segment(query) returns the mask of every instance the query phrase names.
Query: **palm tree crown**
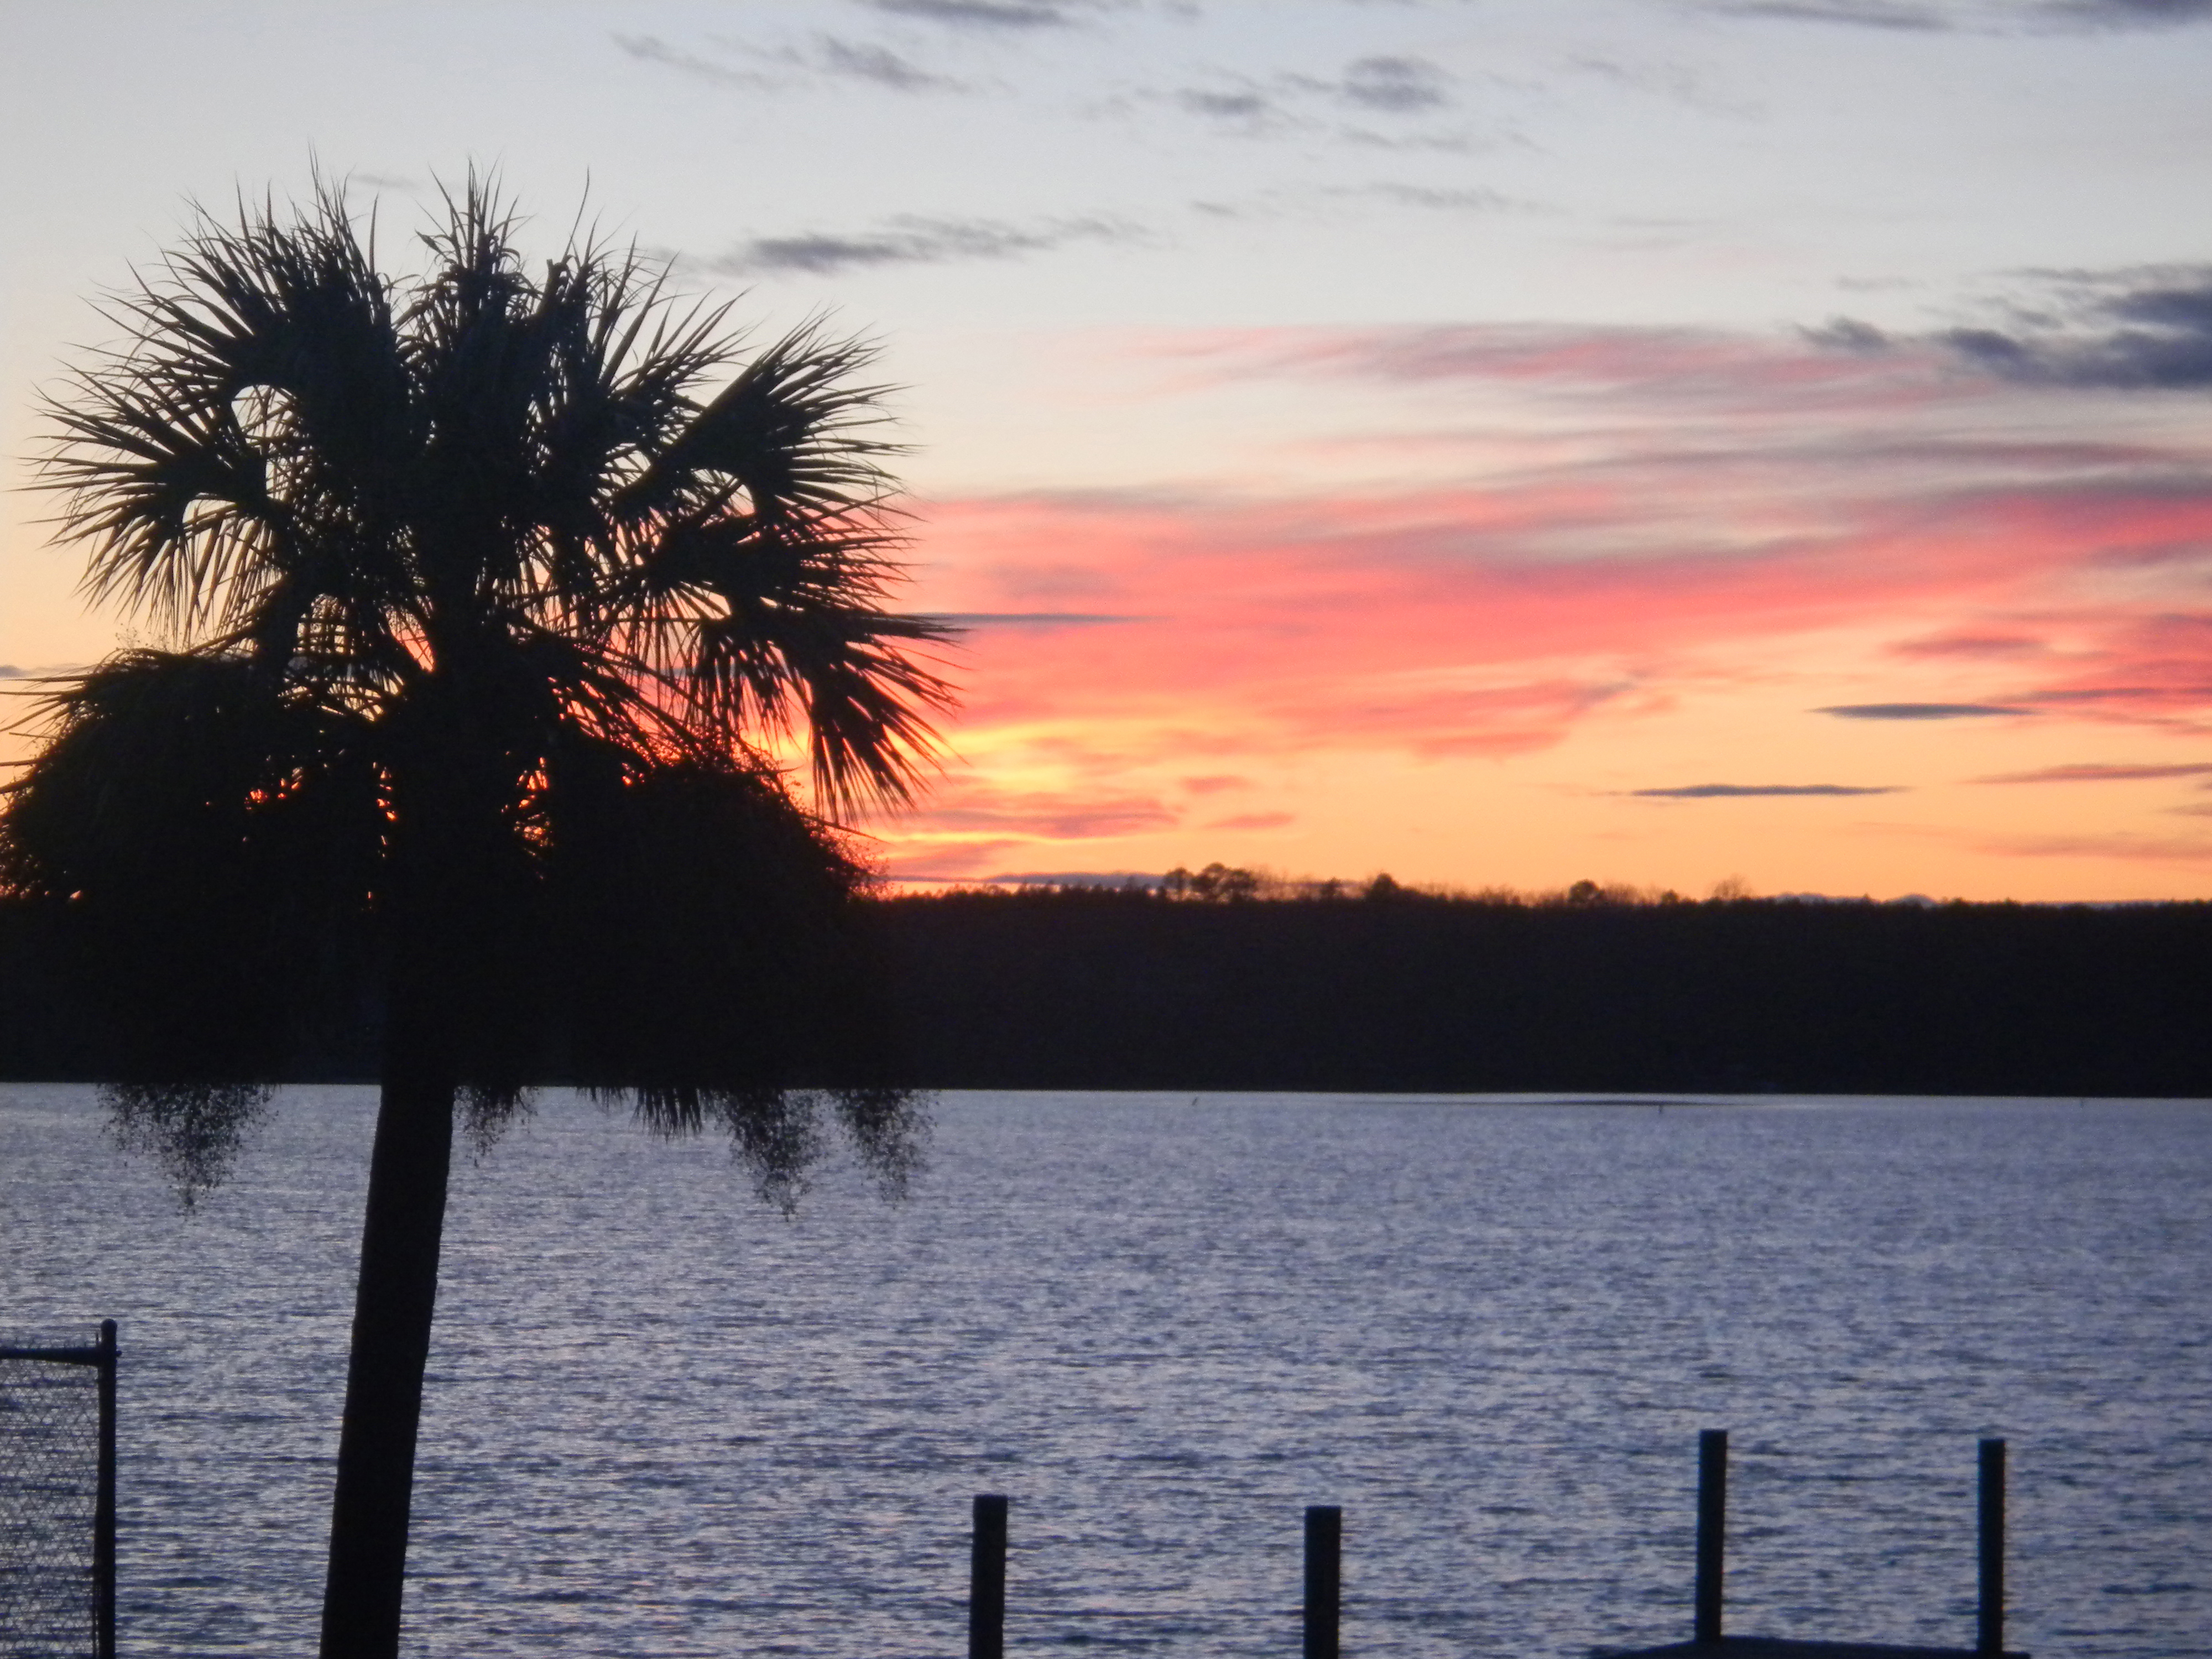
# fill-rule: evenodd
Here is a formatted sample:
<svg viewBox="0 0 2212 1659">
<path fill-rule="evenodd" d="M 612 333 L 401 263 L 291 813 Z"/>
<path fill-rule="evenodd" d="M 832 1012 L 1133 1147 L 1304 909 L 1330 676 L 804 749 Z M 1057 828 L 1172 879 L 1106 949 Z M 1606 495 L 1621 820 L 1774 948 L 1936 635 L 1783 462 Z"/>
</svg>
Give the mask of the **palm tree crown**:
<svg viewBox="0 0 2212 1659">
<path fill-rule="evenodd" d="M 228 1152 L 303 1009 L 380 1012 L 380 1091 L 339 1455 L 322 1638 L 325 1659 L 392 1659 L 397 1651 L 411 1484 L 457 1100 L 487 1133 L 529 1085 L 553 1075 L 633 1094 L 648 1119 L 672 1131 L 726 1125 L 772 1194 L 787 1195 L 812 1152 L 818 1084 L 878 1173 L 895 1185 L 911 1155 L 909 1097 L 868 1051 L 871 1007 L 847 902 L 863 877 L 829 821 L 910 795 L 949 689 L 915 653 L 942 632 L 884 607 L 902 574 L 869 349 L 809 326 L 744 356 L 719 308 L 680 309 L 635 257 L 578 242 L 533 276 L 522 265 L 514 214 L 473 178 L 429 236 L 425 274 L 394 283 L 333 190 L 285 220 L 270 207 L 197 225 L 177 253 L 112 307 L 126 343 L 92 359 L 49 409 L 64 532 L 89 544 L 88 586 L 162 635 L 46 690 L 45 744 L 0 804 L 0 888 L 68 914 L 94 980 L 119 1009 L 116 1109 L 125 1133 L 161 1143 L 191 1181 Z M 778 760 L 803 748 L 817 811 L 798 805 Z"/>
<path fill-rule="evenodd" d="M 946 688 L 898 648 L 937 630 L 879 606 L 895 580 L 876 387 L 854 383 L 871 353 L 810 326 L 771 344 L 710 396 L 708 385 L 741 361 L 721 308 L 675 312 L 656 273 L 597 246 L 573 246 L 535 281 L 521 269 L 514 216 L 473 179 L 429 244 L 433 270 L 405 289 L 381 276 L 335 192 L 290 225 L 266 210 L 232 228 L 204 221 L 161 274 L 118 304 L 131 342 L 76 377 L 76 398 L 52 409 L 60 432 L 48 479 L 68 492 L 65 530 L 93 544 L 89 584 L 210 654 L 246 656 L 287 695 L 357 719 L 395 716 L 443 673 L 501 701 L 522 795 L 556 729 L 584 732 L 641 755 L 748 753 L 803 726 L 817 781 L 835 809 L 907 794 Z"/>
<path fill-rule="evenodd" d="M 227 225 L 203 217 L 179 252 L 110 309 L 128 343 L 93 360 L 48 410 L 57 433 L 46 480 L 64 495 L 64 531 L 90 545 L 88 588 L 159 629 L 166 648 L 127 651 L 51 694 L 52 738 L 9 800 L 0 872 L 21 890 L 82 892 L 123 885 L 116 873 L 200 842 L 199 882 L 240 861 L 263 908 L 320 921 L 356 902 L 450 958 L 507 948 L 554 870 L 574 865 L 672 771 L 711 775 L 775 817 L 778 756 L 803 743 L 816 802 L 830 818 L 907 799 L 933 756 L 930 715 L 948 704 L 948 687 L 913 654 L 942 631 L 884 606 L 902 573 L 870 349 L 809 325 L 745 356 L 720 308 L 679 309 L 636 256 L 576 242 L 534 276 L 523 269 L 514 213 L 473 176 L 427 243 L 427 274 L 395 283 L 334 190 L 287 222 L 267 206 Z"/>
</svg>

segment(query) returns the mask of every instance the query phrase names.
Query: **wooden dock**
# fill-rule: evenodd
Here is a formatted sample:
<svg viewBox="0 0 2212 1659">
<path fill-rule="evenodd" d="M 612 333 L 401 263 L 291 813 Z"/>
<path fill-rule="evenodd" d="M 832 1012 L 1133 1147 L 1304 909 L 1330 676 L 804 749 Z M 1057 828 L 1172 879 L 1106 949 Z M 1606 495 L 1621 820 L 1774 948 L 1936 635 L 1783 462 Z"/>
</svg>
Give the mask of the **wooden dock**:
<svg viewBox="0 0 2212 1659">
<path fill-rule="evenodd" d="M 1696 1554 L 1692 1639 L 1657 1646 L 1595 1649 L 1593 1659 L 2029 1659 L 2003 1645 L 2004 1605 L 2006 1443 L 1999 1438 L 1979 1442 L 1978 1512 L 1978 1601 L 1975 1644 L 1955 1648 L 1724 1635 L 1723 1628 L 1729 1437 L 1724 1430 L 1700 1433 Z"/>
<path fill-rule="evenodd" d="M 2006 1443 L 2000 1438 L 1980 1441 L 1978 1465 L 1978 1601 L 1974 1645 L 1955 1648 L 1724 1634 L 1723 1626 L 1729 1435 L 1723 1430 L 1700 1434 L 1692 1632 L 1690 1639 L 1654 1646 L 1595 1648 L 1593 1659 L 2029 1659 L 2003 1647 Z M 974 1500 L 968 1659 L 1005 1659 L 1009 1499 L 1000 1494 L 979 1494 Z M 1302 1659 L 1340 1659 L 1342 1510 L 1334 1505 L 1313 1505 L 1305 1509 Z"/>
<path fill-rule="evenodd" d="M 1711 1642 L 1688 1641 L 1657 1647 L 1631 1650 L 1600 1649 L 1595 1652 L 1612 1659 L 1980 1659 L 1977 1650 L 1735 1636 L 1724 1636 Z"/>
</svg>

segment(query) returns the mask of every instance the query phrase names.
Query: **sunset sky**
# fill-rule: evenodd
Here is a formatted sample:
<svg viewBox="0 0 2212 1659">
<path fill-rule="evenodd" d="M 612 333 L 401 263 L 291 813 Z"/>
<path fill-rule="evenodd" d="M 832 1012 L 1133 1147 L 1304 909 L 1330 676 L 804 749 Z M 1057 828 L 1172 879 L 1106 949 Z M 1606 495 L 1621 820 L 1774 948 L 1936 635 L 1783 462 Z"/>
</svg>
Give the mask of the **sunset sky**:
<svg viewBox="0 0 2212 1659">
<path fill-rule="evenodd" d="M 51 546 L 24 461 L 39 443 L 34 401 L 80 347 L 112 337 L 89 301 L 174 240 L 192 202 L 304 194 L 314 161 L 377 210 L 386 264 L 404 265 L 440 180 L 495 167 L 552 253 L 579 213 L 671 260 L 686 292 L 730 298 L 763 334 L 820 313 L 879 340 L 909 457 L 915 609 L 963 623 L 946 771 L 919 811 L 867 825 L 890 872 L 919 878 L 1157 871 L 1216 860 L 1306 874 L 1547 889 L 1585 878 L 1700 893 L 1731 876 L 1758 891 L 2035 899 L 2212 898 L 2212 0 L 817 0 L 817 3 L 93 3 L 8 6 L 0 70 L 0 670 L 17 680 L 96 659 L 129 635 L 124 619 L 82 611 L 76 552 Z"/>
</svg>

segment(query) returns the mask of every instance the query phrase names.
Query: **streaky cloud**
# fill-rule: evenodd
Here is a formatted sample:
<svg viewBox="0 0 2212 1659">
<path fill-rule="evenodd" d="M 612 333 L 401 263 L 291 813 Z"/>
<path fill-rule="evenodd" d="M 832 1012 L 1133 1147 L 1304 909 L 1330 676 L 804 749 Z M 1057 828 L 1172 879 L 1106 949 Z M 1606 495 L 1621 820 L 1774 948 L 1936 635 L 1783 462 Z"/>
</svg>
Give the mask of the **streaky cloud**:
<svg viewBox="0 0 2212 1659">
<path fill-rule="evenodd" d="M 793 71 L 838 79 L 858 80 L 904 93 L 972 90 L 966 83 L 927 70 L 880 43 L 850 40 L 826 33 L 817 34 L 811 47 L 785 46 L 771 48 L 732 46 L 763 67 L 743 67 L 678 46 L 657 36 L 618 33 L 611 37 L 618 49 L 640 62 L 658 64 L 717 84 L 754 90 L 770 90 L 790 86 Z"/>
<path fill-rule="evenodd" d="M 1684 327 L 1521 324 L 1410 325 L 1364 329 L 1223 331 L 1183 349 L 1183 356 L 1213 357 L 1224 374 L 1326 372 L 1399 383 L 1479 380 L 1571 384 L 1607 394 L 1639 390 L 1677 402 L 1745 404 L 1767 398 L 1802 414 L 1814 398 L 1869 407 L 1882 397 L 1919 404 L 1976 389 L 1956 371 L 1961 363 L 1987 380 L 2032 386 L 2136 390 L 2212 389 L 2212 264 L 2094 272 L 2022 272 L 2053 293 L 2011 327 L 1960 327 L 1933 334 L 1893 334 L 1846 315 L 1780 337 Z M 1377 185 L 1337 191 L 1417 202 L 1420 195 Z M 1485 199 L 1453 204 L 1514 207 L 1528 204 Z M 2096 459 L 2078 440 L 2070 447 L 2083 462 Z"/>
<path fill-rule="evenodd" d="M 1893 343 L 1889 336 L 1868 323 L 1846 317 L 1838 317 L 1821 325 L 1802 327 L 1799 331 L 1808 343 L 1823 349 L 1870 355 L 1888 350 Z"/>
<path fill-rule="evenodd" d="M 2078 763 L 2059 765 L 2025 772 L 1996 775 L 1973 780 L 1976 783 L 2004 785 L 2148 781 L 2199 776 L 2212 774 L 2212 763 L 2174 763 L 2133 765 L 2113 763 Z"/>
<path fill-rule="evenodd" d="M 2199 264 L 2098 272 L 2029 272 L 2057 292 L 2025 311 L 2012 326 L 1957 326 L 1926 337 L 1928 342 L 1984 374 L 2018 383 L 2062 387 L 2131 390 L 2191 390 L 2212 387 L 2212 265 Z M 1829 351 L 1872 357 L 1918 339 L 1889 334 L 1859 319 L 1840 317 L 1799 332 L 1810 344 Z"/>
<path fill-rule="evenodd" d="M 2092 28 L 2113 29 L 2179 27 L 2212 21 L 2212 0 L 2051 0 L 2039 9 L 2051 17 Z"/>
<path fill-rule="evenodd" d="M 1596 77 L 1626 92 L 1662 98 L 1704 114 L 1740 118 L 1758 117 L 1765 112 L 1764 105 L 1718 93 L 1699 73 L 1679 64 L 1588 51 L 1577 52 L 1570 60 L 1572 70 Z"/>
<path fill-rule="evenodd" d="M 1812 712 L 1853 720 L 1917 721 L 2032 715 L 2036 712 L 2033 708 L 2011 705 L 1945 702 L 1880 702 L 1826 706 L 1815 708 Z"/>
<path fill-rule="evenodd" d="M 1918 4 L 1911 0 L 1709 0 L 1698 9 L 1711 15 L 1748 19 L 1836 25 L 1906 33 L 2012 33 L 2027 32 L 2113 32 L 2184 27 L 2212 20 L 2212 0 L 1925 0 Z"/>
<path fill-rule="evenodd" d="M 1031 886 L 1057 886 L 1150 890 L 1158 887 L 1165 878 L 1159 873 L 1114 871 L 1073 871 L 1066 872 L 1005 872 L 973 878 L 982 884 L 1022 887 Z"/>
<path fill-rule="evenodd" d="M 1224 379 L 1300 373 L 1340 375 L 1398 384 L 1468 381 L 1559 385 L 1606 397 L 1643 393 L 1674 404 L 1783 407 L 1801 415 L 1815 406 L 1929 395 L 1940 364 L 1936 354 L 1871 349 L 1834 349 L 1826 331 L 1808 340 L 1680 326 L 1515 325 L 1421 324 L 1350 329 L 1261 329 L 1197 335 L 1174 351 L 1186 359 L 1211 360 Z"/>
<path fill-rule="evenodd" d="M 1265 94 L 1249 88 L 1232 91 L 1185 88 L 1173 93 L 1173 100 L 1188 112 L 1216 118 L 1254 121 L 1267 118 L 1277 113 L 1277 103 Z"/>
<path fill-rule="evenodd" d="M 1179 814 L 1150 795 L 1006 790 L 978 781 L 945 787 L 909 817 L 909 823 L 924 830 L 964 835 L 993 834 L 1064 841 L 1109 838 L 1175 827 L 1180 821 Z"/>
<path fill-rule="evenodd" d="M 2045 641 L 2027 635 L 1965 632 L 1947 634 L 1893 643 L 1886 648 L 1891 654 L 1917 658 L 1988 659 L 2010 659 L 2045 653 L 2049 648 Z"/>
<path fill-rule="evenodd" d="M 1026 30 L 1072 26 L 1078 10 L 1090 9 L 1045 0 L 860 0 L 862 3 L 880 13 L 963 28 L 981 29 Z"/>
<path fill-rule="evenodd" d="M 1439 66 L 1426 59 L 1407 56 L 1372 56 L 1351 63 L 1335 89 L 1347 100 L 1367 108 L 1396 113 L 1435 108 L 1448 103 L 1449 77 Z"/>
<path fill-rule="evenodd" d="M 2212 860 L 2212 840 L 2166 838 L 2119 833 L 2103 835 L 2018 835 L 1986 837 L 1974 843 L 1978 852 L 2008 857 L 2112 859 L 2127 861 L 2200 863 Z"/>
<path fill-rule="evenodd" d="M 1284 72 L 1264 79 L 1229 74 L 1212 85 L 1190 85 L 1139 94 L 1249 134 L 1273 130 L 1313 131 L 1324 124 L 1317 118 L 1331 109 L 1362 116 L 1411 117 L 1443 111 L 1453 103 L 1454 77 L 1442 66 L 1425 58 L 1406 55 L 1375 55 L 1351 60 L 1336 76 Z M 1356 141 L 1380 136 L 1346 131 L 1338 136 Z"/>
<path fill-rule="evenodd" d="M 1931 33 L 1948 32 L 1955 25 L 1936 6 L 1896 3 L 1892 0 L 1722 0 L 1702 8 L 1708 12 L 1728 16 L 1836 24 L 1894 31 Z"/>
<path fill-rule="evenodd" d="M 806 65 L 829 74 L 870 82 L 901 92 L 967 90 L 963 82 L 925 70 L 905 57 L 878 43 L 850 41 L 826 34 L 817 40 L 816 52 Z"/>
<path fill-rule="evenodd" d="M 2037 704 L 2148 704 L 2172 702 L 2178 699 L 2197 704 L 2212 696 L 2212 684 L 2185 677 L 2171 684 L 2137 685 L 2113 685 L 2047 689 L 2035 691 L 2033 700 Z"/>
<path fill-rule="evenodd" d="M 1775 797 L 1855 797 L 1899 793 L 1896 786 L 1848 786 L 1832 784 L 1790 785 L 1740 785 L 1720 783 L 1638 789 L 1626 793 L 1636 798 L 1692 799 Z"/>
<path fill-rule="evenodd" d="M 946 612 L 932 616 L 929 620 L 952 629 L 1003 627 L 1035 628 L 1086 627 L 1142 623 L 1151 618 L 1132 615 L 1080 612 Z"/>
<path fill-rule="evenodd" d="M 1540 215 L 1557 211 L 1540 201 L 1479 185 L 1438 186 L 1376 179 L 1363 184 L 1310 185 L 1293 189 L 1274 187 L 1241 199 L 1195 198 L 1187 204 L 1190 211 L 1212 219 L 1278 220 L 1345 204 L 1407 209 L 1442 213 Z"/>
<path fill-rule="evenodd" d="M 1328 192 L 1332 195 L 1361 197 L 1409 206 L 1435 210 L 1490 212 L 1523 212 L 1531 210 L 1535 204 L 1487 187 L 1440 187 L 1419 185 L 1391 181 L 1380 181 L 1362 186 L 1339 187 Z"/>
<path fill-rule="evenodd" d="M 758 89 L 775 86 L 775 78 L 760 71 L 743 70 L 684 50 L 656 36 L 617 33 L 611 37 L 618 51 L 640 62 L 660 65 L 719 84 Z"/>
<path fill-rule="evenodd" d="M 1960 328 L 1938 337 L 1962 357 L 2003 379 L 2063 386 L 2119 389 L 2191 389 L 2212 386 L 2212 332 L 2192 330 L 2124 330 L 2089 341 L 2051 340 L 1990 329 Z"/>
<path fill-rule="evenodd" d="M 1265 811 L 1235 815 L 1210 822 L 1203 827 L 1209 830 L 1264 830 L 1285 827 L 1296 822 L 1296 814 L 1285 811 Z"/>
<path fill-rule="evenodd" d="M 827 275 L 878 267 L 1016 258 L 1083 241 L 1126 241 L 1136 236 L 1132 227 L 1103 218 L 1061 219 L 1026 225 L 989 220 L 901 216 L 874 229 L 855 233 L 815 233 L 752 238 L 701 264 L 705 270 L 724 276 Z"/>
</svg>

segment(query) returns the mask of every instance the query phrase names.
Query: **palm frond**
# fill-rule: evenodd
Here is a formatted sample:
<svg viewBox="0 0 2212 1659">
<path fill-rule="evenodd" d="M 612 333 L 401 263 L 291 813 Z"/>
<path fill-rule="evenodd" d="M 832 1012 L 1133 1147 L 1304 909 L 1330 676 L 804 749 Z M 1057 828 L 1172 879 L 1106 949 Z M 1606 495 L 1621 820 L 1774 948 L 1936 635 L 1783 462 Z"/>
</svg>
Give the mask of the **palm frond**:
<svg viewBox="0 0 2212 1659">
<path fill-rule="evenodd" d="M 289 225 L 267 204 L 225 223 L 203 213 L 181 250 L 109 305 L 107 314 L 126 334 L 125 345 L 97 356 L 46 408 L 55 436 L 43 463 L 41 483 L 63 495 L 63 532 L 90 544 L 87 583 L 94 598 L 118 602 L 184 640 L 206 627 L 237 628 L 272 586 L 286 579 L 315 586 L 391 579 L 377 554 L 398 513 L 387 484 L 404 475 L 413 430 L 408 386 L 386 282 L 373 268 L 337 194 L 328 191 Z"/>
<path fill-rule="evenodd" d="M 732 723 L 805 739 L 817 791 L 839 817 L 908 800 L 938 754 L 938 735 L 927 715 L 951 706 L 951 688 L 901 644 L 937 642 L 950 637 L 943 625 L 927 618 L 893 616 L 803 594 L 780 603 L 758 603 L 698 624 L 693 695 Z"/>
</svg>

